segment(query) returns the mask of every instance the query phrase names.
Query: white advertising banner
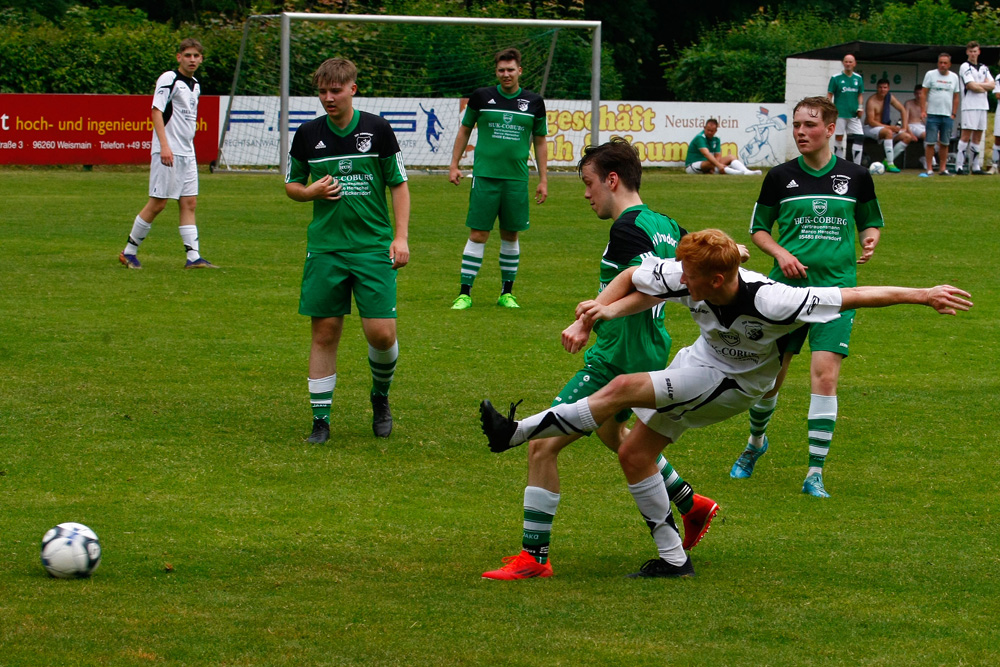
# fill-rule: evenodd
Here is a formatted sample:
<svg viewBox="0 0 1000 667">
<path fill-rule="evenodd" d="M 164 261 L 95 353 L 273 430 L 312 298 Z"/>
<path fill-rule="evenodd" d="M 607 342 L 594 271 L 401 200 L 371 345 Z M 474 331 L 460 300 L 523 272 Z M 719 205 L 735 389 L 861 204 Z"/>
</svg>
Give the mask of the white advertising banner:
<svg viewBox="0 0 1000 667">
<path fill-rule="evenodd" d="M 600 104 L 600 139 L 605 142 L 613 135 L 624 136 L 637 147 L 643 165 L 649 167 L 678 167 L 684 165 L 688 144 L 710 117 L 718 120 L 722 155 L 736 155 L 751 168 L 774 166 L 783 162 L 790 139 L 789 111 L 784 104 L 733 104 L 666 102 L 609 102 Z M 450 98 L 369 98 L 355 97 L 355 108 L 383 116 L 394 129 L 407 166 L 446 168 L 449 164 L 456 134 L 459 128 L 466 100 Z M 235 97 L 222 151 L 222 159 L 231 165 L 278 165 L 278 97 Z M 575 167 L 584 147 L 590 143 L 591 114 L 589 101 L 546 100 L 548 129 L 547 140 L 549 166 Z M 290 99 L 289 124 L 293 133 L 302 123 L 324 113 L 316 97 L 295 97 Z M 461 165 L 472 166 L 477 135 L 474 131 Z M 228 97 L 220 100 L 220 114 L 224 115 L 228 106 Z"/>
</svg>

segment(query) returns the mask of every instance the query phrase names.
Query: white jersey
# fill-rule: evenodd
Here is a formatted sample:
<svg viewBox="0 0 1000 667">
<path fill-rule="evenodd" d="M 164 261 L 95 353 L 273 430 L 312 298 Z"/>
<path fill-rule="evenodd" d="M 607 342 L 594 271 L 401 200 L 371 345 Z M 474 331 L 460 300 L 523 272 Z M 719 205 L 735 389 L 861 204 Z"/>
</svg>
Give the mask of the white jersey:
<svg viewBox="0 0 1000 667">
<path fill-rule="evenodd" d="M 688 349 L 692 356 L 689 365 L 702 365 L 716 369 L 732 377 L 747 394 L 758 396 L 772 388 L 780 367 L 780 352 L 777 340 L 806 323 L 828 322 L 839 318 L 842 301 L 840 289 L 836 287 L 795 287 L 776 282 L 757 272 L 739 268 L 739 291 L 735 302 L 725 306 L 716 306 L 704 301 L 693 301 L 686 285 L 681 284 L 681 262 L 671 259 L 646 258 L 633 275 L 633 283 L 640 292 L 687 306 L 694 320 L 700 328 L 701 335 Z"/>
<path fill-rule="evenodd" d="M 959 69 L 959 77 L 963 85 L 963 92 L 961 98 L 961 107 L 963 111 L 970 110 L 988 110 L 989 106 L 987 93 L 968 90 L 967 84 L 972 82 L 981 83 L 993 80 L 988 67 L 981 63 L 974 65 L 967 61 L 962 63 Z"/>
<path fill-rule="evenodd" d="M 200 85 L 196 79 L 182 76 L 177 70 L 165 72 L 158 78 L 153 98 L 152 107 L 160 110 L 163 114 L 166 136 L 171 152 L 177 156 L 196 156 L 193 142 L 197 125 L 197 109 L 200 92 Z M 154 130 L 151 153 L 155 154 L 162 152 L 159 140 Z"/>
</svg>

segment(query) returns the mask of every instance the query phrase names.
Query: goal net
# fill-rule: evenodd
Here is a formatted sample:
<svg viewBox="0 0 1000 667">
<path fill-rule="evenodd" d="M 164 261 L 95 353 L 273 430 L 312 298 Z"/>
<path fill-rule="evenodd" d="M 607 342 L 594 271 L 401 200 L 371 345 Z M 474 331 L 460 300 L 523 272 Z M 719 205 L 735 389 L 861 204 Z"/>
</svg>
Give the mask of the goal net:
<svg viewBox="0 0 1000 667">
<path fill-rule="evenodd" d="M 324 113 L 310 80 L 321 61 L 335 56 L 350 59 L 359 67 L 355 108 L 383 116 L 393 127 L 408 167 L 447 167 L 466 98 L 478 87 L 496 84 L 494 54 L 511 46 L 522 52 L 522 86 L 550 99 L 589 100 L 595 113 L 600 100 L 600 22 L 553 21 L 387 16 L 302 14 L 256 15 L 246 20 L 230 96 L 225 102 L 218 170 L 284 170 L 291 134 L 303 123 Z"/>
</svg>

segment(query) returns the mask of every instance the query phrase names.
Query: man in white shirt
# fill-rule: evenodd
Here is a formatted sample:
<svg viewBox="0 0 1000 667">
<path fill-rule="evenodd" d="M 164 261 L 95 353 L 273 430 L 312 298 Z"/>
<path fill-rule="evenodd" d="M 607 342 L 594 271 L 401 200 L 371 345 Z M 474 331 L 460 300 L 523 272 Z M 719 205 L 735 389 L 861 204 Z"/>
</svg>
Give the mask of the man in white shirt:
<svg viewBox="0 0 1000 667">
<path fill-rule="evenodd" d="M 947 171 L 947 160 L 954 120 L 958 111 L 960 83 L 957 75 L 950 71 L 951 57 L 948 53 L 941 53 L 938 58 L 937 69 L 928 71 L 923 78 L 921 101 L 921 119 L 925 124 L 926 129 L 925 146 L 925 158 L 927 169 L 920 177 L 928 177 L 932 175 L 931 167 L 933 162 L 935 142 L 937 145 L 941 176 L 954 175 Z"/>
<path fill-rule="evenodd" d="M 980 145 L 987 124 L 988 93 L 994 90 L 996 84 L 987 65 L 978 62 L 980 47 L 979 42 L 973 41 L 966 46 L 967 61 L 960 66 L 959 78 L 964 86 L 961 98 L 961 131 L 956 159 L 956 173 L 960 175 L 969 173 L 970 168 L 973 175 L 984 175 Z M 969 168 L 964 167 L 968 158 Z"/>
</svg>

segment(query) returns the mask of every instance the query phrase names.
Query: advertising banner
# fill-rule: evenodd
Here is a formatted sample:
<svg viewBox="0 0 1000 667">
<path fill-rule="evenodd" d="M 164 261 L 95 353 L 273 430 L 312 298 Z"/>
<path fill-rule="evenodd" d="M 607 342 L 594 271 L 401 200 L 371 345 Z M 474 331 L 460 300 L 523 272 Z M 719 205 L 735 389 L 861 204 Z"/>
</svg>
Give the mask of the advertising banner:
<svg viewBox="0 0 1000 667">
<path fill-rule="evenodd" d="M 680 167 L 684 165 L 688 144 L 709 118 L 718 119 L 722 155 L 736 155 L 751 168 L 774 166 L 783 162 L 790 135 L 789 112 L 784 104 L 731 104 L 664 102 L 621 102 L 607 101 L 600 106 L 600 139 L 605 142 L 613 135 L 626 136 L 637 148 L 644 166 Z M 355 108 L 379 115 L 388 120 L 395 132 L 407 167 L 447 168 L 466 102 L 462 99 L 367 98 L 355 97 Z M 278 164 L 278 100 L 272 97 L 235 97 L 223 149 L 223 162 L 244 166 Z M 549 166 L 575 167 L 590 139 L 591 117 L 589 101 L 546 100 L 548 129 L 547 140 Z M 290 100 L 290 127 L 293 132 L 301 123 L 324 113 L 316 97 L 295 97 Z M 472 166 L 477 135 L 474 131 L 461 166 Z M 219 110 L 224 116 L 227 102 L 224 97 Z"/>
<path fill-rule="evenodd" d="M 153 127 L 150 115 L 152 95 L 0 94 L 0 164 L 41 165 L 76 164 L 149 164 Z M 199 163 L 214 162 L 218 152 L 219 126 L 219 96 L 201 96 L 199 100 L 198 127 L 195 139 L 195 147 Z"/>
</svg>

